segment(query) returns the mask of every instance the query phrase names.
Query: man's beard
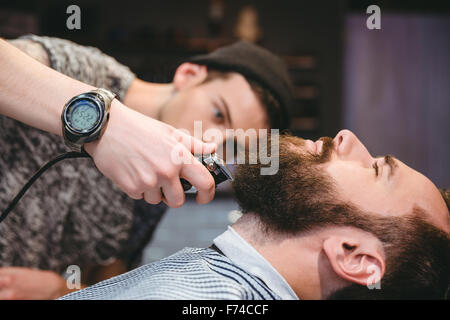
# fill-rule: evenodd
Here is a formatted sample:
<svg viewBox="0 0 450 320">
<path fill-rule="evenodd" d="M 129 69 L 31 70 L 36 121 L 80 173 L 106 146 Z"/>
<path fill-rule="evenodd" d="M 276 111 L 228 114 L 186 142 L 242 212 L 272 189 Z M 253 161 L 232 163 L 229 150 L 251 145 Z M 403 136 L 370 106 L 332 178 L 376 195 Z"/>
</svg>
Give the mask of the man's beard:
<svg viewBox="0 0 450 320">
<path fill-rule="evenodd" d="M 323 145 L 320 154 L 314 154 L 306 148 L 305 140 L 289 135 L 281 135 L 278 140 L 279 148 L 279 171 L 273 175 L 260 175 L 262 164 L 256 159 L 257 155 L 249 155 L 255 164 L 245 164 L 236 166 L 233 187 L 239 204 L 243 213 L 252 212 L 257 212 L 263 223 L 277 231 L 293 233 L 308 227 L 308 223 L 300 223 L 298 217 L 302 215 L 306 217 L 316 214 L 310 209 L 317 208 L 317 204 L 333 198 L 333 182 L 320 165 L 330 160 L 334 145 L 333 140 L 328 137 L 321 138 Z"/>
</svg>

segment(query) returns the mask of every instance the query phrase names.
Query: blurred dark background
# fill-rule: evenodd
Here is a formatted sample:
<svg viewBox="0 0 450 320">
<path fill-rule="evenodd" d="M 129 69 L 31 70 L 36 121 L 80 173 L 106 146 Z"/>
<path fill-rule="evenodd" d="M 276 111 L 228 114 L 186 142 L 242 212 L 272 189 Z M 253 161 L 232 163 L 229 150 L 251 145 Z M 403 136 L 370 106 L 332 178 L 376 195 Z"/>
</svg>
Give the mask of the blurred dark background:
<svg viewBox="0 0 450 320">
<path fill-rule="evenodd" d="M 280 55 L 287 63 L 295 85 L 296 102 L 293 107 L 292 132 L 303 137 L 316 139 L 321 136 L 333 136 L 344 127 L 355 132 L 373 155 L 393 154 L 410 166 L 423 173 L 439 186 L 450 187 L 450 1 L 268 1 L 206 0 L 184 1 L 165 0 L 133 1 L 71 1 L 57 0 L 17 1 L 0 3 L 0 36 L 8 39 L 31 33 L 68 39 L 83 45 L 95 46 L 129 67 L 143 80 L 169 83 L 178 64 L 191 55 L 208 52 L 238 39 L 251 40 Z M 204 244 L 202 239 L 210 239 L 236 216 L 235 204 L 218 199 L 217 206 L 200 210 L 188 206 L 178 210 L 178 218 L 166 217 L 154 242 L 155 251 L 148 253 L 147 261 L 166 255 L 185 242 L 192 246 Z M 81 30 L 70 30 L 66 28 L 67 6 L 77 4 L 81 9 Z M 367 6 L 377 4 L 381 9 L 381 30 L 369 30 L 366 26 Z M 179 210 L 198 212 L 189 217 L 194 225 L 202 227 L 188 234 L 182 234 L 189 223 Z M 182 241 L 178 243 L 169 234 L 178 234 Z M 212 217 L 211 211 L 215 212 L 217 219 Z"/>
</svg>

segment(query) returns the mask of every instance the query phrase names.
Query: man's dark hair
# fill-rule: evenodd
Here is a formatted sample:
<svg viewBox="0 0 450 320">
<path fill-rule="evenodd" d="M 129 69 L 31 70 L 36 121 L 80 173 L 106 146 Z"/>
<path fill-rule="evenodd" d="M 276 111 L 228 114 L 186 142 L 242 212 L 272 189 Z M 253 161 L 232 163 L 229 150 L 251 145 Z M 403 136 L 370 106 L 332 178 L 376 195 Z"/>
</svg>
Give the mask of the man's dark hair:
<svg viewBox="0 0 450 320">
<path fill-rule="evenodd" d="M 268 50 L 262 47 L 247 41 L 238 41 L 234 43 L 217 49 L 207 54 L 199 55 L 189 58 L 186 62 L 207 66 L 210 70 L 219 70 L 223 72 L 237 72 L 244 76 L 251 85 L 256 85 L 261 88 L 265 92 L 260 97 L 264 105 L 269 106 L 267 109 L 272 128 L 277 128 L 281 130 L 288 129 L 290 122 L 290 111 L 294 99 L 293 92 L 293 87 L 287 66 L 282 59 Z M 278 104 L 277 108 L 272 108 L 265 96 L 268 92 L 276 100 Z"/>
<path fill-rule="evenodd" d="M 327 161 L 330 155 L 332 143 L 331 139 L 324 139 L 324 152 L 319 156 L 306 153 L 298 146 L 302 144 L 300 138 L 285 136 L 279 138 L 279 169 L 276 175 L 260 175 L 261 164 L 246 164 L 237 166 L 233 186 L 237 200 L 244 214 L 250 212 L 256 214 L 262 223 L 265 232 L 289 236 L 297 235 L 314 229 L 330 226 L 352 226 L 374 234 L 382 242 L 386 257 L 386 271 L 381 281 L 381 289 L 370 289 L 365 286 L 353 284 L 332 294 L 328 299 L 443 299 L 448 289 L 450 271 L 449 244 L 449 235 L 426 221 L 426 214 L 420 207 L 415 207 L 412 213 L 405 216 L 388 217 L 363 211 L 353 204 L 340 201 L 331 177 L 318 168 L 317 164 Z"/>
</svg>

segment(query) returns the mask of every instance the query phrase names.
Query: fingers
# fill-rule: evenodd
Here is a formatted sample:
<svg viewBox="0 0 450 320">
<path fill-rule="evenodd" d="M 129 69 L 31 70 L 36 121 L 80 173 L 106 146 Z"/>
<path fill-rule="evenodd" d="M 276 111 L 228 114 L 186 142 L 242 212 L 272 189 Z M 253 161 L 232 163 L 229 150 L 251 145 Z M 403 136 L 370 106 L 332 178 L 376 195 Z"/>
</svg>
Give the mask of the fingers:
<svg viewBox="0 0 450 320">
<path fill-rule="evenodd" d="M 209 172 L 198 160 L 194 158 L 191 164 L 184 164 L 182 168 L 180 173 L 181 177 L 187 180 L 192 185 L 197 189 L 198 193 L 196 199 L 199 204 L 204 204 L 210 202 L 214 198 L 215 190 L 215 184 L 214 180 L 212 176 Z"/>
<path fill-rule="evenodd" d="M 163 201 L 170 207 L 175 208 L 182 206 L 185 201 L 185 196 L 184 191 L 180 182 L 180 176 L 189 181 L 198 190 L 197 201 L 200 204 L 206 203 L 212 200 L 214 196 L 214 181 L 209 172 L 192 154 L 209 154 L 214 152 L 217 146 L 213 143 L 205 143 L 181 131 L 177 131 L 176 143 L 169 146 L 171 159 L 160 155 L 161 159 L 157 160 L 146 157 L 135 157 L 131 158 L 131 170 L 128 171 L 126 176 L 122 175 L 113 180 L 117 180 L 121 182 L 116 184 L 131 198 L 137 200 L 144 198 L 147 203 L 153 204 L 157 204 Z M 154 163 L 149 167 L 148 162 Z"/>
<path fill-rule="evenodd" d="M 147 171 L 138 178 L 129 178 L 121 189 L 126 191 L 127 195 L 133 199 L 138 200 L 143 198 L 148 203 L 153 204 L 157 204 L 163 201 L 170 207 L 177 208 L 183 205 L 185 201 L 185 194 L 179 178 L 181 177 L 185 179 L 198 190 L 197 201 L 200 204 L 208 203 L 213 199 L 215 191 L 215 185 L 214 180 L 209 172 L 187 149 L 183 155 L 181 164 L 177 165 L 168 163 L 162 164 L 155 168 L 156 172 L 152 174 Z"/>
<path fill-rule="evenodd" d="M 153 204 L 157 204 L 161 202 L 162 200 L 162 195 L 160 187 L 154 187 L 156 188 L 152 188 L 145 191 L 143 195 L 144 199 L 147 203 Z"/>
<path fill-rule="evenodd" d="M 127 195 L 131 198 L 135 200 L 139 200 L 143 198 L 143 194 L 141 193 L 136 193 L 126 192 Z"/>
<path fill-rule="evenodd" d="M 216 151 L 217 145 L 214 143 L 206 143 L 190 135 L 179 130 L 178 129 L 177 134 L 178 135 L 179 133 L 179 142 L 181 142 L 191 153 L 196 154 L 210 154 Z"/>
<path fill-rule="evenodd" d="M 173 208 L 177 208 L 182 206 L 184 204 L 185 200 L 185 195 L 180 181 L 177 177 L 177 179 L 173 179 L 163 184 L 162 190 L 164 197 L 164 202 L 169 206 Z"/>
<path fill-rule="evenodd" d="M 209 202 L 213 199 L 215 192 L 215 185 L 214 180 L 209 172 L 192 154 L 210 154 L 216 151 L 217 145 L 214 143 L 206 143 L 189 135 L 179 130 L 178 135 L 182 138 L 177 140 L 191 153 L 188 155 L 184 154 L 184 159 L 188 160 L 183 163 L 180 176 L 188 181 L 198 190 L 197 199 L 198 204 L 204 204 Z"/>
<path fill-rule="evenodd" d="M 135 200 L 139 200 L 143 198 L 143 193 L 136 188 L 135 185 L 134 181 L 131 179 L 129 179 L 125 181 L 111 177 L 111 181 L 129 197 Z"/>
</svg>

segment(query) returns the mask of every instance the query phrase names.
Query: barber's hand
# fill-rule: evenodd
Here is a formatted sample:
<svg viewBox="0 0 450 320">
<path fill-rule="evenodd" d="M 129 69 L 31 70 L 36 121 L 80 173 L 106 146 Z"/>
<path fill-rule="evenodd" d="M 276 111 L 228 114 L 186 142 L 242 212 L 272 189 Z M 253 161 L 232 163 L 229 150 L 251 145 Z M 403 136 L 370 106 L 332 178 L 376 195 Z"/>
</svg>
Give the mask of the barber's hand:
<svg viewBox="0 0 450 320">
<path fill-rule="evenodd" d="M 69 292 L 66 285 L 66 281 L 59 275 L 54 272 L 20 267 L 4 267 L 0 269 L 0 300 L 44 300 L 55 299 Z"/>
<path fill-rule="evenodd" d="M 134 199 L 144 198 L 148 203 L 155 204 L 163 201 L 171 207 L 179 207 L 184 204 L 185 195 L 180 181 L 180 177 L 190 182 L 198 191 L 197 202 L 201 204 L 209 202 L 213 199 L 215 191 L 214 179 L 209 172 L 191 153 L 196 152 L 205 154 L 215 152 L 216 145 L 202 142 L 164 123 L 153 119 L 126 107 L 114 99 L 111 106 L 109 123 L 102 137 L 98 140 L 84 145 L 85 149 L 92 157 L 98 169 L 130 197 Z M 173 154 L 182 155 L 183 161 L 173 161 Z"/>
</svg>

